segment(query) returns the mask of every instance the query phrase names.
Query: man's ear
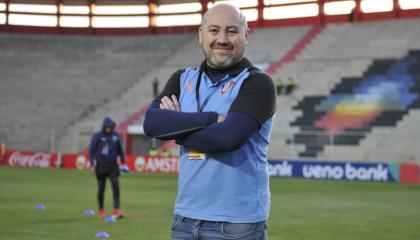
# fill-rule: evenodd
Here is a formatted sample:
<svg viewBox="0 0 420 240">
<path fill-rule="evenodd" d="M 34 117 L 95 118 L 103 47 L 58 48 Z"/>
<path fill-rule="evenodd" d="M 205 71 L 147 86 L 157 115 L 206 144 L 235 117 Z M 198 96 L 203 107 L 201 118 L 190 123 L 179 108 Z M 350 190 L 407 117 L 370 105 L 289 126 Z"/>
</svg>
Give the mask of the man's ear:
<svg viewBox="0 0 420 240">
<path fill-rule="evenodd" d="M 200 25 L 198 33 L 199 42 L 201 45 L 202 41 L 202 28 Z"/>
<path fill-rule="evenodd" d="M 251 33 L 250 28 L 247 28 L 245 32 L 245 36 L 246 44 L 248 44 L 250 37 Z"/>
</svg>

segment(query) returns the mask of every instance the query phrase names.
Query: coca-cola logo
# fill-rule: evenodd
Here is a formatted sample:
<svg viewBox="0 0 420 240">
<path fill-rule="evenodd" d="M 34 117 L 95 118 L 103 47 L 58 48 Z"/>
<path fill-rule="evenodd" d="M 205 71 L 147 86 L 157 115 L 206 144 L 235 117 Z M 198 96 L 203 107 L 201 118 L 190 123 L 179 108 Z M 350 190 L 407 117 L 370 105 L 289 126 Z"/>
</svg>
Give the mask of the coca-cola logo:
<svg viewBox="0 0 420 240">
<path fill-rule="evenodd" d="M 18 151 L 16 151 L 11 154 L 9 158 L 9 165 L 11 166 L 24 167 L 32 167 L 47 168 L 50 166 L 50 162 L 52 157 L 52 155 L 48 153 L 37 152 L 33 153 L 22 153 Z"/>
</svg>

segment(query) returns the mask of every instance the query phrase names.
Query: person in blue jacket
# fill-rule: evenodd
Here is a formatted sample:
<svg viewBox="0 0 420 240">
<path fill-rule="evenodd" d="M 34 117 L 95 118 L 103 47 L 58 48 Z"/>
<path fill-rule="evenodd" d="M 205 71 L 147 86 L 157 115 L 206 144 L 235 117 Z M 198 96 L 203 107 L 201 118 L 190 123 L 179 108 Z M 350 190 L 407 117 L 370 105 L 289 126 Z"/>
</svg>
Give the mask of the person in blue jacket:
<svg viewBox="0 0 420 240">
<path fill-rule="evenodd" d="M 119 181 L 118 179 L 120 175 L 118 163 L 118 156 L 124 168 L 126 167 L 124 153 L 121 141 L 119 135 L 114 131 L 116 124 L 111 118 L 107 117 L 103 120 L 102 130 L 94 134 L 90 142 L 89 152 L 91 171 L 95 173 L 97 178 L 98 186 L 97 198 L 99 209 L 98 215 L 102 219 L 106 218 L 106 213 L 104 209 L 104 195 L 107 177 L 110 181 L 112 186 L 114 209 L 112 215 L 115 218 L 123 218 L 120 209 L 120 192 Z"/>
<path fill-rule="evenodd" d="M 199 32 L 199 40 L 205 59 L 200 66 L 180 69 L 171 76 L 161 94 L 153 100 L 146 114 L 143 127 L 146 134 L 163 140 L 175 139 L 180 146 L 180 155 L 178 189 L 171 232 L 171 240 L 212 239 L 232 239 L 263 240 L 267 239 L 268 220 L 270 205 L 270 198 L 267 153 L 268 144 L 276 106 L 276 87 L 270 76 L 253 65 L 244 55 L 250 34 L 244 14 L 236 7 L 229 4 L 220 4 L 211 8 L 205 13 Z"/>
</svg>

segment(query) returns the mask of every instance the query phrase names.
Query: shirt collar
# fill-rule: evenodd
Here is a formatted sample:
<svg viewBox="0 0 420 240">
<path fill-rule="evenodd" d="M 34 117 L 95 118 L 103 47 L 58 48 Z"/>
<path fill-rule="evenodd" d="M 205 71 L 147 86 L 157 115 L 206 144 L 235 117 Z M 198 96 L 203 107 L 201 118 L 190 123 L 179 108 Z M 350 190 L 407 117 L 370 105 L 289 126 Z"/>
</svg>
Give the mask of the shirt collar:
<svg viewBox="0 0 420 240">
<path fill-rule="evenodd" d="M 253 67 L 253 66 L 250 61 L 246 58 L 244 57 L 237 63 L 225 69 L 211 69 L 212 72 L 220 72 L 220 74 L 230 75 L 233 77 L 234 77 L 243 71 L 244 69 Z M 200 66 L 200 70 L 204 72 L 206 72 L 208 71 L 210 67 L 207 64 L 206 60 L 204 60 Z"/>
</svg>

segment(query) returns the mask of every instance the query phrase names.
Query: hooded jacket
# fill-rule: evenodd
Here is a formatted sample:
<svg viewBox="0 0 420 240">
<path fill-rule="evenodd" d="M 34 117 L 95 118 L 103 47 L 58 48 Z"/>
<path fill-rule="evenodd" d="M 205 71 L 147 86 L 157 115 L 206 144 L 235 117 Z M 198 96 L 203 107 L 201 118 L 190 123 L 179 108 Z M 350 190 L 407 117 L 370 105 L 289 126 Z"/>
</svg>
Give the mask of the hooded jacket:
<svg viewBox="0 0 420 240">
<path fill-rule="evenodd" d="M 118 167 L 117 157 L 119 156 L 122 163 L 124 164 L 125 162 L 124 152 L 122 146 L 119 135 L 114 131 L 116 124 L 111 118 L 107 117 L 103 121 L 102 130 L 94 134 L 91 140 L 89 150 L 89 154 L 91 166 L 95 166 L 96 168 L 107 169 L 115 167 Z M 112 128 L 112 133 L 106 133 L 104 129 L 108 127 Z"/>
</svg>

